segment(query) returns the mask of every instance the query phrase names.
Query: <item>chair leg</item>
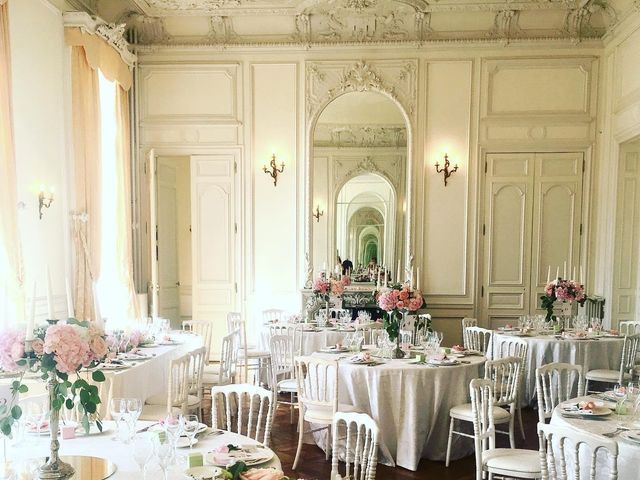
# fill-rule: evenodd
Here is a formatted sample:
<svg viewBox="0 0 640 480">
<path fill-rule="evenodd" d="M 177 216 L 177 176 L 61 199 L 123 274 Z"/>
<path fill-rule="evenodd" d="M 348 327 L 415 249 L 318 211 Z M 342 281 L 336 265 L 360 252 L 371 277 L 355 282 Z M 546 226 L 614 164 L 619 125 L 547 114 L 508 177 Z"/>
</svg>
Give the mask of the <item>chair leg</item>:
<svg viewBox="0 0 640 480">
<path fill-rule="evenodd" d="M 325 460 L 328 461 L 331 457 L 332 442 L 331 431 L 331 426 L 329 426 L 327 433 L 327 443 L 325 453 Z"/>
<path fill-rule="evenodd" d="M 294 403 L 293 405 L 294 395 L 292 391 L 290 394 L 290 407 L 289 405 L 290 413 L 290 423 L 292 426 L 294 419 Z"/>
<path fill-rule="evenodd" d="M 523 424 L 522 415 L 522 410 L 520 404 L 517 409 L 518 418 L 522 439 L 525 440 L 526 438 Z"/>
<path fill-rule="evenodd" d="M 449 467 L 450 459 L 450 454 L 451 450 L 452 440 L 454 425 L 454 421 L 455 421 L 453 417 L 451 417 L 450 422 L 450 426 L 449 430 L 447 446 L 446 455 L 446 461 L 445 463 L 446 467 Z"/>
<path fill-rule="evenodd" d="M 292 469 L 295 470 L 298 463 L 303 441 L 304 429 L 304 422 L 302 412 L 302 407 L 300 407 L 299 420 L 298 424 L 299 434 L 298 443 L 295 457 Z"/>
<path fill-rule="evenodd" d="M 509 436 L 510 448 L 514 449 L 516 448 L 515 441 L 515 436 L 514 432 L 515 428 L 515 411 L 511 416 L 509 423 Z"/>
</svg>

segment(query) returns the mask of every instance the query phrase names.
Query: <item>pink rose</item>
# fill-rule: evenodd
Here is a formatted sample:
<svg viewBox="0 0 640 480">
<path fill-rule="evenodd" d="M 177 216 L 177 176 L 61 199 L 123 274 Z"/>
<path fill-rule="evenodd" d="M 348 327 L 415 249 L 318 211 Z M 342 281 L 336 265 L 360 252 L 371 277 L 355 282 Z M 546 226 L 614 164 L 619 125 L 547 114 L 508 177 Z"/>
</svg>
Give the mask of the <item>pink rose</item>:
<svg viewBox="0 0 640 480">
<path fill-rule="evenodd" d="M 229 448 L 227 445 L 223 445 L 218 447 L 217 447 L 215 451 L 218 453 L 229 453 Z"/>
<path fill-rule="evenodd" d="M 409 299 L 409 294 L 408 290 L 404 289 L 400 291 L 398 295 L 400 300 L 405 301 Z"/>
<path fill-rule="evenodd" d="M 108 349 L 106 342 L 101 336 L 95 336 L 90 341 L 90 348 L 96 360 L 101 360 L 106 356 Z"/>
<path fill-rule="evenodd" d="M 10 371 L 18 369 L 16 362 L 20 357 L 15 357 L 20 351 L 24 352 L 24 340 L 25 336 L 24 332 L 17 330 L 6 330 L 0 333 L 0 366 L 3 370 Z"/>
<path fill-rule="evenodd" d="M 35 338 L 37 339 L 33 340 L 32 345 L 33 350 L 36 355 L 42 355 L 44 350 L 44 341 L 39 338 Z"/>
</svg>

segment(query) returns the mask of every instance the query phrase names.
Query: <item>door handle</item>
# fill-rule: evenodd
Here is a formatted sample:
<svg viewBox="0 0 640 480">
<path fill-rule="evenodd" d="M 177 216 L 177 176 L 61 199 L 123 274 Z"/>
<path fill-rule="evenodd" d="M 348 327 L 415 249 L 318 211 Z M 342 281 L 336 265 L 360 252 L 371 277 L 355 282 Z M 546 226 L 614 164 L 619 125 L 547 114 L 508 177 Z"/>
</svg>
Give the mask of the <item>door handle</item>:
<svg viewBox="0 0 640 480">
<path fill-rule="evenodd" d="M 177 283 L 176 281 L 176 286 L 179 286 L 177 287 L 181 286 L 181 284 L 179 280 Z"/>
</svg>

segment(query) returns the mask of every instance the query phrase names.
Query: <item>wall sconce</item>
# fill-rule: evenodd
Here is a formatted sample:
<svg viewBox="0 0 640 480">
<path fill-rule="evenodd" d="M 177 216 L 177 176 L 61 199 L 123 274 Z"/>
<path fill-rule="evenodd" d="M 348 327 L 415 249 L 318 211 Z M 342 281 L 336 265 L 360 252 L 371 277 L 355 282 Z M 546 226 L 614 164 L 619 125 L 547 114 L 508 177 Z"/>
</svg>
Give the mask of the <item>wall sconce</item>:
<svg viewBox="0 0 640 480">
<path fill-rule="evenodd" d="M 43 213 L 43 208 L 49 208 L 54 200 L 53 191 L 51 187 L 48 193 L 43 185 L 41 185 L 40 190 L 38 196 L 39 204 L 38 209 L 39 215 L 39 219 L 42 219 Z"/>
<path fill-rule="evenodd" d="M 276 157 L 275 152 L 272 156 L 270 163 L 270 170 L 266 165 L 262 167 L 264 172 L 272 177 L 274 182 L 274 188 L 277 184 L 278 175 L 284 171 L 285 164 L 282 161 L 280 168 L 277 167 L 276 161 Z"/>
<path fill-rule="evenodd" d="M 317 205 L 315 210 L 312 214 L 313 217 L 317 219 L 315 220 L 319 223 L 320 218 L 324 213 L 324 211 L 320 211 L 320 209 L 319 205 Z"/>
<path fill-rule="evenodd" d="M 435 165 L 436 171 L 438 173 L 444 172 L 444 183 L 445 187 L 447 186 L 449 177 L 458 170 L 458 165 L 456 164 L 453 169 L 449 170 L 450 164 L 447 154 L 445 152 L 444 158 L 445 162 L 444 164 L 444 168 L 440 168 L 438 161 Z"/>
</svg>

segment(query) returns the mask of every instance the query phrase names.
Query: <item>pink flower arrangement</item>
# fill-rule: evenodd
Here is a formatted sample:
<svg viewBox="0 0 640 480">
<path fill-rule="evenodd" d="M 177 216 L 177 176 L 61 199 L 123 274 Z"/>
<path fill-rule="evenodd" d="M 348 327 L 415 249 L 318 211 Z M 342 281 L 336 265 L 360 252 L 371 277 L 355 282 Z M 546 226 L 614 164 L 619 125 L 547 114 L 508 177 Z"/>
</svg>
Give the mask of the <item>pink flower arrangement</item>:
<svg viewBox="0 0 640 480">
<path fill-rule="evenodd" d="M 381 290 L 378 296 L 378 304 L 381 309 L 389 312 L 395 310 L 399 310 L 416 311 L 421 308 L 424 302 L 421 292 L 410 287 L 409 284 L 404 284 L 396 288 L 388 288 Z"/>
<path fill-rule="evenodd" d="M 315 279 L 312 286 L 312 290 L 315 295 L 323 297 L 326 300 L 328 300 L 329 295 L 340 296 L 344 293 L 345 287 L 350 284 L 350 280 L 348 276 L 343 276 L 341 280 L 327 279 L 322 275 Z"/>
<path fill-rule="evenodd" d="M 557 300 L 570 303 L 576 302 L 582 306 L 587 299 L 583 285 L 573 280 L 568 280 L 559 278 L 548 283 L 545 287 L 545 295 L 541 296 L 541 304 L 542 308 L 546 309 L 547 313 L 546 317 L 547 321 L 554 320 L 553 310 L 554 304 Z"/>
<path fill-rule="evenodd" d="M 341 281 L 332 280 L 334 281 L 331 281 L 331 291 L 332 295 L 336 296 L 340 296 L 344 293 L 345 287 L 344 283 Z"/>
<path fill-rule="evenodd" d="M 6 330 L 0 334 L 0 368 L 6 371 L 14 371 L 18 368 L 17 361 L 23 357 L 24 353 L 24 343 L 25 333 L 17 330 Z"/>
<path fill-rule="evenodd" d="M 319 277 L 314 280 L 312 289 L 315 294 L 326 294 L 329 290 L 331 286 L 329 281 L 325 278 L 321 276 L 322 277 Z"/>
<path fill-rule="evenodd" d="M 74 372 L 83 366 L 87 366 L 91 363 L 93 356 L 88 341 L 80 336 L 76 330 L 72 325 L 62 324 L 57 324 L 49 327 L 46 332 L 44 340 L 44 353 L 49 354 L 53 354 L 56 362 L 56 368 L 59 372 L 66 373 L 70 373 Z"/>
</svg>

